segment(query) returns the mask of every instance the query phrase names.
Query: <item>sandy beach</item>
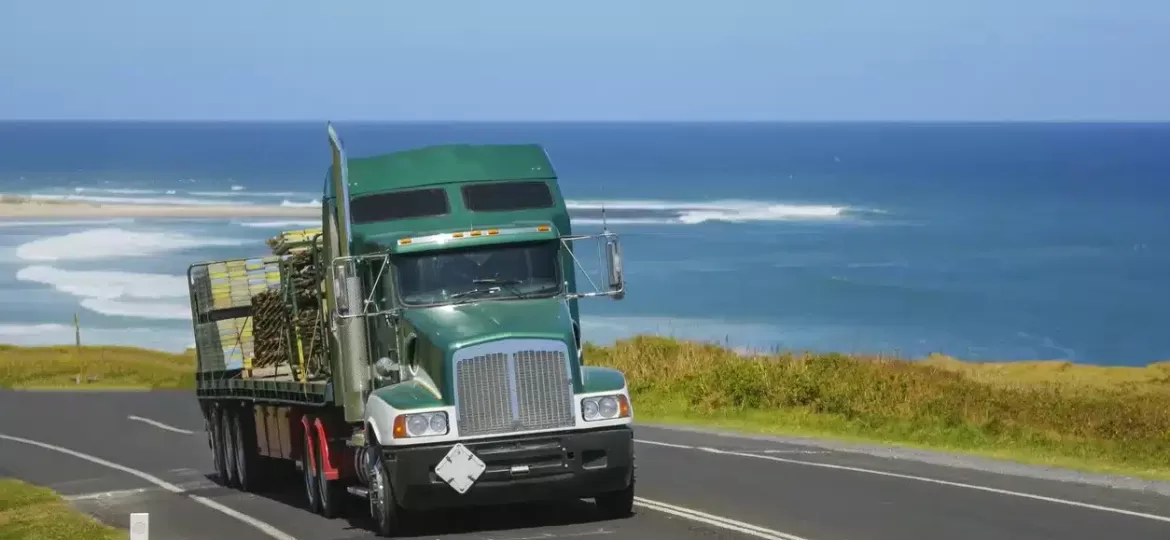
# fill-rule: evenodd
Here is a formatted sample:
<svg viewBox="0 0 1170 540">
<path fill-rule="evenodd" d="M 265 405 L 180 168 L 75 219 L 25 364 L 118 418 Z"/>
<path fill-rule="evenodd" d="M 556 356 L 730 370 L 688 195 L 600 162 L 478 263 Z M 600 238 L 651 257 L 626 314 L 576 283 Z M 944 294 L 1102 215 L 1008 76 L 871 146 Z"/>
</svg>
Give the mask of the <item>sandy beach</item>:
<svg viewBox="0 0 1170 540">
<path fill-rule="evenodd" d="M 34 200 L 25 196 L 0 194 L 0 220 L 19 218 L 68 218 L 91 217 L 96 218 L 145 217 L 281 217 L 311 218 L 320 216 L 320 209 L 313 207 L 290 207 L 270 205 L 191 205 L 143 204 L 107 204 L 62 200 Z"/>
</svg>

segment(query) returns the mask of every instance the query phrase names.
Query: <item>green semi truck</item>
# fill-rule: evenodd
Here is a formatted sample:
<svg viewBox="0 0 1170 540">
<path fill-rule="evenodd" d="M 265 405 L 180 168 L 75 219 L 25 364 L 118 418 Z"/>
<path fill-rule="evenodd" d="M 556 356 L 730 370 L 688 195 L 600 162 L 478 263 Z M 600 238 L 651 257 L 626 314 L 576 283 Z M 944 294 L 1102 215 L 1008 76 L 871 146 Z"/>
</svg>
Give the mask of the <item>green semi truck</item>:
<svg viewBox="0 0 1170 540">
<path fill-rule="evenodd" d="M 619 239 L 613 232 L 575 236 L 553 166 L 542 146 L 517 144 L 438 145 L 359 158 L 348 158 L 332 124 L 327 128 L 333 158 L 322 189 L 321 228 L 286 232 L 267 241 L 272 252 L 254 258 L 196 263 L 187 270 L 197 354 L 197 392 L 217 473 L 224 485 L 254 491 L 282 471 L 300 471 L 309 508 L 327 517 L 338 515 L 345 498 L 364 497 L 381 536 L 395 536 L 419 509 L 591 497 L 602 512 L 615 518 L 632 512 L 635 483 L 631 401 L 623 373 L 584 362 L 578 299 L 593 297 L 624 298 L 625 288 Z M 584 271 L 592 291 L 577 292 L 580 242 L 595 243 L 600 286 Z"/>
</svg>

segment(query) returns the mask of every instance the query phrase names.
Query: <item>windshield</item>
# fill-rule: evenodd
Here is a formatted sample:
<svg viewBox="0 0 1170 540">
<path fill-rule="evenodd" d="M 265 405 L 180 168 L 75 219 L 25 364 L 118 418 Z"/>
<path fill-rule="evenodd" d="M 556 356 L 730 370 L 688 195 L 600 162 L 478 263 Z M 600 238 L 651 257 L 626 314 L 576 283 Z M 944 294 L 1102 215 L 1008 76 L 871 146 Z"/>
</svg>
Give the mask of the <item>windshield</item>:
<svg viewBox="0 0 1170 540">
<path fill-rule="evenodd" d="M 448 250 L 396 256 L 394 261 L 400 296 L 404 304 L 413 305 L 469 301 L 479 299 L 548 297 L 560 292 L 559 242 L 552 240 L 522 244 L 492 245 L 468 249 Z"/>
</svg>

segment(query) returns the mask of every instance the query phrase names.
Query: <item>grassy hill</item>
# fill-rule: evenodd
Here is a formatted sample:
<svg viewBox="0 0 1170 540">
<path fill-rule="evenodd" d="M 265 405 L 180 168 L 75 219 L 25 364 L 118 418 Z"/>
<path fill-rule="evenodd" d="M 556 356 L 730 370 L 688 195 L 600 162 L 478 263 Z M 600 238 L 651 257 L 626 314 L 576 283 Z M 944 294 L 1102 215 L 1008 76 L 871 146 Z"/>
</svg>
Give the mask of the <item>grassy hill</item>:
<svg viewBox="0 0 1170 540">
<path fill-rule="evenodd" d="M 146 388 L 150 389 L 193 388 L 195 358 L 193 350 L 180 354 L 130 347 L 98 346 L 83 346 L 79 348 L 71 346 L 21 347 L 0 344 L 0 388 L 62 388 L 75 387 L 98 388 Z M 79 385 L 77 379 L 80 375 L 85 384 Z"/>
<path fill-rule="evenodd" d="M 1170 474 L 1170 362 L 1143 367 L 1106 367 L 1054 362 L 971 363 L 939 355 L 916 361 L 885 357 L 782 353 L 746 357 L 723 347 L 641 335 L 606 348 L 587 344 L 585 356 L 587 364 L 613 366 L 626 372 L 639 420 L 704 425 L 753 432 L 870 441 L 964 452 L 1025 462 L 1166 479 Z M 127 347 L 82 347 L 79 354 L 72 346 L 26 348 L 0 345 L 0 387 L 123 388 L 191 388 L 194 354 L 172 354 Z M 76 383 L 83 368 L 88 382 Z"/>
</svg>

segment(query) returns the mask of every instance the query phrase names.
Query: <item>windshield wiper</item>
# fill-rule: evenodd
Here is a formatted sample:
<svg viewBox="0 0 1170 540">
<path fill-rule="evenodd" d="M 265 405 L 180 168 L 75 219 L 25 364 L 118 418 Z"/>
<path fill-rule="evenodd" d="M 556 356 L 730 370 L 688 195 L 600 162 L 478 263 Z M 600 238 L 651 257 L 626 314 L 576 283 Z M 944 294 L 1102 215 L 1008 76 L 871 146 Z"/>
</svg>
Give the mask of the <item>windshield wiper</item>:
<svg viewBox="0 0 1170 540">
<path fill-rule="evenodd" d="M 514 286 L 520 284 L 521 280 L 501 278 L 481 278 L 472 280 L 472 283 L 477 284 L 507 285 Z"/>
<path fill-rule="evenodd" d="M 523 282 L 515 279 L 503 278 L 482 278 L 472 280 L 472 283 L 477 284 L 482 284 L 499 285 L 507 287 L 517 298 L 522 299 L 527 298 L 527 295 L 517 287 Z"/>
<path fill-rule="evenodd" d="M 480 287 L 452 294 L 448 296 L 448 299 L 453 300 L 486 293 L 493 293 L 499 291 L 499 287 L 490 287 L 486 288 Z"/>
</svg>

